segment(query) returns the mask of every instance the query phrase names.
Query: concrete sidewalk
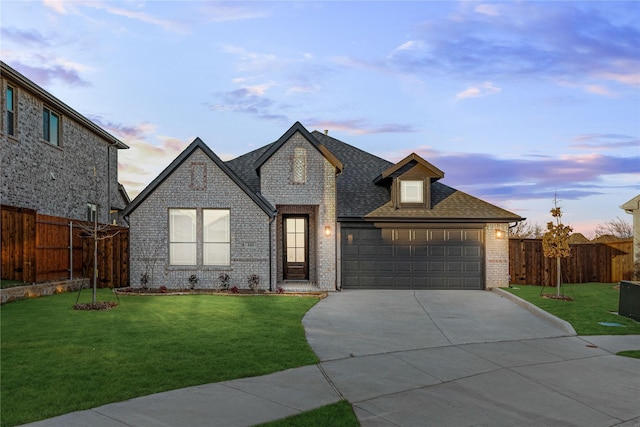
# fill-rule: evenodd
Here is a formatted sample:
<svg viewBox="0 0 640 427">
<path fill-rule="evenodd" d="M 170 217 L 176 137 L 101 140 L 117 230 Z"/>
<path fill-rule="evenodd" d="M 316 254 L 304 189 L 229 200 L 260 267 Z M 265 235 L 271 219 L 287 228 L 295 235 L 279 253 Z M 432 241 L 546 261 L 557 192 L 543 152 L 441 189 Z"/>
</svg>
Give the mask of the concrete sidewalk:
<svg viewBox="0 0 640 427">
<path fill-rule="evenodd" d="M 458 426 L 477 425 L 498 426 L 531 425 L 602 426 L 640 426 L 640 360 L 614 356 L 616 351 L 640 348 L 640 335 L 577 337 L 564 324 L 535 311 L 528 310 L 495 292 L 460 291 L 346 291 L 332 294 L 314 306 L 303 319 L 308 341 L 321 360 L 321 364 L 284 371 L 265 376 L 192 387 L 133 399 L 33 423 L 29 426 L 248 426 L 282 418 L 344 399 L 351 402 L 362 426 Z"/>
</svg>

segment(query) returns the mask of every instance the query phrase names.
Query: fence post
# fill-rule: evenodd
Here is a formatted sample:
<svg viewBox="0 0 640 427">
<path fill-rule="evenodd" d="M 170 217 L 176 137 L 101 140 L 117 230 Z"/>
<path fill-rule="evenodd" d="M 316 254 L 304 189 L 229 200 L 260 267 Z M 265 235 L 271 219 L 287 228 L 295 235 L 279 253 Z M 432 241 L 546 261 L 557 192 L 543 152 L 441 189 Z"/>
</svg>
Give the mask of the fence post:
<svg viewBox="0 0 640 427">
<path fill-rule="evenodd" d="M 73 280 L 73 223 L 71 220 L 69 223 L 69 252 L 70 256 L 69 257 L 70 261 L 69 266 L 69 274 L 70 280 Z"/>
</svg>

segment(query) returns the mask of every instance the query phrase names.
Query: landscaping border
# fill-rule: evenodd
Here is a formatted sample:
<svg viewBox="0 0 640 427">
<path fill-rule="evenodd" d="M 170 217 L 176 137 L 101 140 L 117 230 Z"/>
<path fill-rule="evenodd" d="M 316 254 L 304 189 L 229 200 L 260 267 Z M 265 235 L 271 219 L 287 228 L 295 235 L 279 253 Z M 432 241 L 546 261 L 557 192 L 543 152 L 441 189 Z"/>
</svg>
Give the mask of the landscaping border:
<svg viewBox="0 0 640 427">
<path fill-rule="evenodd" d="M 79 290 L 82 287 L 89 287 L 89 278 L 79 278 L 81 279 L 65 280 L 12 287 L 0 290 L 0 304 L 4 304 L 13 301 L 50 295 L 66 292 L 71 292 Z"/>
</svg>

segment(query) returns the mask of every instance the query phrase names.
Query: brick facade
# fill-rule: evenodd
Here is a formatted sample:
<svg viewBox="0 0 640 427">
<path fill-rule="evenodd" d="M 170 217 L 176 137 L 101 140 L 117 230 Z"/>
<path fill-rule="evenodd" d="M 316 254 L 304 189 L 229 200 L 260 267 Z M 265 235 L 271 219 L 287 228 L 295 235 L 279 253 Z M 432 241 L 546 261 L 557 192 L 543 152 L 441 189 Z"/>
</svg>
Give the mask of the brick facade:
<svg viewBox="0 0 640 427">
<path fill-rule="evenodd" d="M 255 204 L 251 198 L 201 150 L 197 149 L 154 190 L 129 216 L 131 239 L 131 286 L 140 287 L 140 279 L 146 272 L 149 276 L 148 286 L 156 288 L 164 285 L 171 289 L 186 289 L 190 288 L 189 277 L 195 274 L 198 278 L 197 287 L 203 289 L 216 289 L 220 287 L 219 275 L 226 272 L 230 277 L 230 286 L 236 286 L 241 289 L 248 288 L 247 277 L 256 273 L 260 278 L 260 289 L 269 289 L 270 274 L 269 267 L 269 233 L 270 225 L 269 216 Z M 197 245 L 198 266 L 172 266 L 169 262 L 168 223 L 169 208 L 194 208 L 199 211 L 205 208 L 230 209 L 230 237 L 231 261 L 228 267 L 202 266 L 202 244 Z M 198 222 L 198 243 L 202 238 L 202 225 Z"/>
<path fill-rule="evenodd" d="M 486 289 L 490 289 L 496 287 L 505 287 L 509 285 L 509 251 L 508 224 L 504 223 L 488 223 L 485 228 L 485 253 Z"/>
<path fill-rule="evenodd" d="M 109 209 L 124 209 L 126 204 L 118 187 L 118 147 L 127 147 L 112 137 L 108 140 L 88 127 L 86 119 L 12 70 L 6 69 L 3 63 L 1 83 L 2 95 L 2 109 L 0 146 L 1 158 L 1 204 L 37 210 L 41 214 L 63 217 L 80 220 L 87 220 L 87 203 L 96 203 L 98 207 L 98 222 L 110 223 Z M 43 139 L 43 108 L 50 109 L 60 116 L 59 146 L 53 145 Z M 6 87 L 14 88 L 14 135 L 8 135 Z M 94 129 L 98 126 L 91 124 Z M 94 166 L 96 171 L 94 180 Z"/>
<path fill-rule="evenodd" d="M 262 195 L 273 205 L 278 207 L 280 225 L 282 213 L 295 213 L 298 206 L 306 206 L 309 214 L 310 240 L 309 245 L 310 267 L 308 283 L 282 283 L 282 269 L 283 261 L 281 240 L 282 226 L 277 227 L 276 242 L 272 255 L 276 259 L 278 286 L 285 285 L 286 289 L 307 290 L 311 289 L 336 290 L 337 271 L 336 266 L 336 196 L 335 167 L 305 138 L 298 131 L 260 167 L 261 187 Z M 303 149 L 306 154 L 306 178 L 304 183 L 297 183 L 293 177 L 293 162 L 296 148 Z M 330 235 L 325 235 L 325 227 L 329 227 Z"/>
</svg>

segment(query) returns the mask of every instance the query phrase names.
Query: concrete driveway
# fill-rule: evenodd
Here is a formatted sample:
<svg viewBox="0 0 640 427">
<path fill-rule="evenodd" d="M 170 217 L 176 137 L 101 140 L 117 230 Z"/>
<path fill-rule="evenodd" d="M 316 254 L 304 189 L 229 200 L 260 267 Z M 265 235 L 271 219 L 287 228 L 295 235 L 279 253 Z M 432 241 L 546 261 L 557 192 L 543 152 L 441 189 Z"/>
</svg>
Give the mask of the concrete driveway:
<svg viewBox="0 0 640 427">
<path fill-rule="evenodd" d="M 318 365 L 306 366 L 262 376 L 189 387 L 135 398 L 32 423 L 30 427 L 171 427 L 250 426 L 287 417 L 345 399 L 352 403 L 362 426 L 640 426 L 640 360 L 615 356 L 616 351 L 640 348 L 640 335 L 622 336 L 576 337 L 572 328 L 565 323 L 542 313 L 535 314 L 495 292 L 469 291 L 360 291 L 335 292 L 314 306 L 303 319 L 309 343 L 322 361 Z"/>
<path fill-rule="evenodd" d="M 527 310 L 497 292 L 467 291 L 367 291 L 357 290 L 332 294 L 309 311 L 303 320 L 309 343 L 322 361 L 319 366 L 340 395 L 352 403 L 362 426 L 479 426 L 562 425 L 583 426 L 640 425 L 640 360 L 612 355 L 621 349 L 640 349 L 640 336 L 608 337 L 577 337 L 570 326 L 556 318 Z"/>
</svg>

